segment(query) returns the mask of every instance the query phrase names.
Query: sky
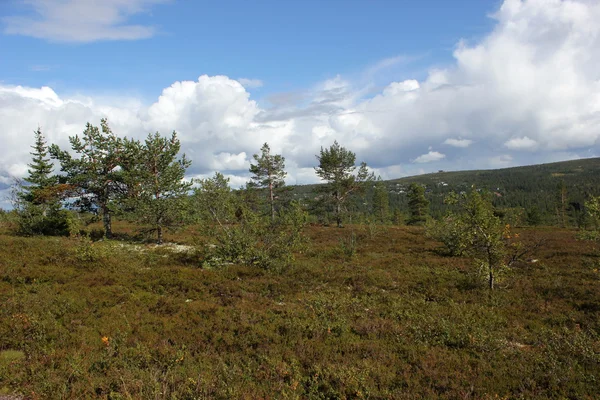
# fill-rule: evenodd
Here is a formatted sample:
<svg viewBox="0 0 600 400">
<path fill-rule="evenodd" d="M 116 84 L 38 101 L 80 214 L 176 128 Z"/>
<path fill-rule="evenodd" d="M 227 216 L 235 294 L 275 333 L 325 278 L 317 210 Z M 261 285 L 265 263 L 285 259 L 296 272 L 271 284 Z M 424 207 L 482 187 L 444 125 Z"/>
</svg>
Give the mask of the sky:
<svg viewBox="0 0 600 400">
<path fill-rule="evenodd" d="M 430 0 L 426 1 L 306 0 L 302 1 L 72 0 L 0 0 L 0 195 L 5 194 L 13 178 L 26 176 L 34 130 L 39 126 L 50 142 L 68 149 L 68 137 L 82 133 L 87 121 L 97 126 L 104 117 L 117 135 L 143 139 L 148 133 L 177 131 L 185 153 L 193 162 L 187 177 L 204 178 L 220 171 L 230 178 L 236 188 L 248 181 L 251 158 L 266 141 L 274 152 L 285 156 L 288 185 L 319 182 L 314 170 L 320 148 L 338 141 L 385 180 L 442 170 L 497 168 L 599 156 L 600 148 L 600 0 Z"/>
</svg>

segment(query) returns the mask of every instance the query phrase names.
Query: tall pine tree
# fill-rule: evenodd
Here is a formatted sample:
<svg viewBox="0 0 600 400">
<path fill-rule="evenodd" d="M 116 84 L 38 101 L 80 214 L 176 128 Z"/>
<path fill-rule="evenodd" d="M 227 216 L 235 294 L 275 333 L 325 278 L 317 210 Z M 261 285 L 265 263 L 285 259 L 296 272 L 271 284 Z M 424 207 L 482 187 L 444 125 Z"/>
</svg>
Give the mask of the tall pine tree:
<svg viewBox="0 0 600 400">
<path fill-rule="evenodd" d="M 113 211 L 111 203 L 122 186 L 119 166 L 122 153 L 122 140 L 117 137 L 109 127 L 106 119 L 101 119 L 101 130 L 88 122 L 81 138 L 77 135 L 69 138 L 72 150 L 80 157 L 74 158 L 69 152 L 61 150 L 56 144 L 50 147 L 50 155 L 61 162 L 61 169 L 66 175 L 64 179 L 77 190 L 77 197 L 76 204 L 80 209 L 90 211 L 98 211 L 102 216 L 105 235 L 109 239 L 112 235 L 112 215 Z"/>
<path fill-rule="evenodd" d="M 321 189 L 325 193 L 327 202 L 333 206 L 335 216 L 338 228 L 342 226 L 343 214 L 345 210 L 345 205 L 352 194 L 364 191 L 366 183 L 374 180 L 374 174 L 369 172 L 366 163 L 361 164 L 356 174 L 354 174 L 356 157 L 355 153 L 352 152 L 339 145 L 337 141 L 327 149 L 321 148 L 320 154 L 316 156 L 319 162 L 319 166 L 315 168 L 316 174 L 328 183 Z"/>
<path fill-rule="evenodd" d="M 193 183 L 184 181 L 185 170 L 192 164 L 184 155 L 178 159 L 178 154 L 180 150 L 180 142 L 177 138 L 176 132 L 173 132 L 170 138 L 163 137 L 158 133 L 150 134 L 142 145 L 139 141 L 125 141 L 123 160 L 129 162 L 123 162 L 124 183 L 129 190 L 129 196 L 126 202 L 131 217 L 139 222 L 150 226 L 150 230 L 156 232 L 157 238 L 157 243 L 162 244 L 164 228 L 169 228 L 182 224 L 185 219 L 187 207 L 188 193 Z"/>
<path fill-rule="evenodd" d="M 251 164 L 249 171 L 254 175 L 251 178 L 253 187 L 263 188 L 267 189 L 267 193 L 272 223 L 275 219 L 276 209 L 275 205 L 278 189 L 282 188 L 285 184 L 284 180 L 287 174 L 284 169 L 285 167 L 285 158 L 278 154 L 272 155 L 269 146 L 266 142 L 261 149 L 261 155 L 255 154 L 253 157 L 257 164 Z"/>
</svg>

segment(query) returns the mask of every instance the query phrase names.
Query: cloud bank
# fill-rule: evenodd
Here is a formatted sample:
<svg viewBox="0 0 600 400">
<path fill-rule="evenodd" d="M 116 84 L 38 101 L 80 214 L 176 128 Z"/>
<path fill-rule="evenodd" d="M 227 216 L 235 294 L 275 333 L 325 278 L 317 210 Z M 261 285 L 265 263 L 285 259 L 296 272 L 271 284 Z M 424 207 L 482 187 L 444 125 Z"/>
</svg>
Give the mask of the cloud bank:
<svg viewBox="0 0 600 400">
<path fill-rule="evenodd" d="M 269 143 L 273 151 L 286 157 L 290 184 L 317 182 L 313 168 L 320 148 L 328 146 L 335 140 L 356 153 L 358 161 L 364 160 L 386 179 L 440 169 L 493 168 L 597 155 L 600 119 L 600 3 L 583 1 L 537 0 L 506 0 L 493 17 L 496 21 L 493 31 L 476 43 L 461 42 L 456 45 L 453 63 L 444 68 L 431 69 L 427 77 L 420 81 L 404 77 L 388 84 L 373 95 L 371 86 L 359 86 L 340 75 L 316 84 L 300 93 L 272 94 L 269 99 L 270 107 L 251 99 L 252 80 L 236 80 L 223 76 L 200 76 L 198 80 L 176 82 L 164 89 L 153 104 L 142 104 L 137 100 L 114 102 L 93 98 L 71 98 L 59 95 L 50 87 L 0 86 L 0 182 L 6 182 L 11 175 L 21 176 L 25 173 L 34 130 L 40 125 L 50 141 L 66 147 L 67 137 L 81 132 L 87 120 L 97 125 L 101 117 L 107 117 L 114 131 L 123 136 L 143 138 L 148 132 L 179 132 L 183 149 L 193 161 L 190 176 L 208 176 L 215 170 L 225 172 L 237 184 L 247 180 L 249 161 L 265 141 Z"/>
<path fill-rule="evenodd" d="M 30 14 L 7 16 L 0 19 L 3 23 L 5 34 L 20 35 L 60 42 L 90 42 L 102 40 L 137 40 L 151 37 L 157 32 L 155 27 L 137 24 L 128 24 L 126 20 L 135 15 L 148 11 L 152 5 L 167 2 L 171 0 L 28 0 L 22 2 L 29 7 Z"/>
</svg>

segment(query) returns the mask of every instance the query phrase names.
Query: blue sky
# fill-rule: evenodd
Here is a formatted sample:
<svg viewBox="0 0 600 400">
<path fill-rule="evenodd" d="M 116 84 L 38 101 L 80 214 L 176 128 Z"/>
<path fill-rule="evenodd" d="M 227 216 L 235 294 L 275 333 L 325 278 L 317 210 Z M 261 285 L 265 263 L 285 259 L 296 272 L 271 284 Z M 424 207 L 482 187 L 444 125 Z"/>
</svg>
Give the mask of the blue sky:
<svg viewBox="0 0 600 400">
<path fill-rule="evenodd" d="M 597 156 L 600 128 L 600 2 L 587 0 L 321 1 L 292 1 L 78 0 L 4 0 L 0 4 L 0 189 L 26 174 L 32 133 L 39 125 L 50 141 L 68 148 L 68 137 L 81 132 L 88 121 L 96 125 L 105 117 L 118 135 L 141 138 L 150 132 L 178 132 L 185 152 L 193 161 L 189 177 L 206 177 L 220 170 L 238 187 L 248 180 L 250 160 L 265 141 L 286 158 L 289 184 L 318 182 L 314 171 L 315 157 L 321 146 L 328 146 L 335 140 L 354 152 L 386 180 L 431 171 L 505 167 Z"/>
<path fill-rule="evenodd" d="M 150 99 L 163 88 L 178 80 L 196 79 L 200 75 L 224 75 L 234 78 L 246 77 L 261 80 L 265 86 L 252 94 L 259 97 L 270 92 L 296 90 L 340 74 L 359 74 L 381 60 L 402 55 L 410 61 L 382 73 L 391 78 L 425 77 L 428 67 L 450 63 L 455 45 L 460 39 L 475 40 L 488 31 L 494 22 L 486 16 L 498 7 L 497 0 L 421 1 L 287 1 L 180 1 L 159 2 L 145 7 L 144 11 L 131 16 L 126 24 L 138 24 L 154 28 L 153 37 L 137 40 L 115 40 L 78 43 L 76 34 L 70 41 L 47 35 L 47 39 L 7 34 L 0 36 L 0 46 L 8 55 L 0 65 L 0 79 L 7 84 L 35 86 L 51 85 L 58 93 L 81 91 L 138 93 Z M 8 0 L 0 4 L 0 14 L 6 19 L 21 16 L 40 20 L 40 16 L 31 5 L 19 0 Z"/>
</svg>

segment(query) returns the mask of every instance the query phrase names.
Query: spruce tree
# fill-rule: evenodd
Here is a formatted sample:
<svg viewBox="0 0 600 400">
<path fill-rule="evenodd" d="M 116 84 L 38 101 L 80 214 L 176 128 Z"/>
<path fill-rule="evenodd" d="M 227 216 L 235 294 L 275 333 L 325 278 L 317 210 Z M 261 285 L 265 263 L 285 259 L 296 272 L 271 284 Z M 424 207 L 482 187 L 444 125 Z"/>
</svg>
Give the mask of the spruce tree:
<svg viewBox="0 0 600 400">
<path fill-rule="evenodd" d="M 23 186 L 22 199 L 30 203 L 37 204 L 47 204 L 51 202 L 56 201 L 56 197 L 51 196 L 48 189 L 56 184 L 56 178 L 52 175 L 53 167 L 51 160 L 48 156 L 48 147 L 45 137 L 42 132 L 40 127 L 34 132 L 35 138 L 35 144 L 31 146 L 33 150 L 30 154 L 32 155 L 32 160 L 28 167 L 28 176 L 23 180 L 30 185 Z"/>
<path fill-rule="evenodd" d="M 428 213 L 429 201 L 425 197 L 425 190 L 424 186 L 416 183 L 412 183 L 409 187 L 408 196 L 408 203 L 410 215 L 407 224 L 411 225 L 415 225 L 422 224 L 426 221 Z"/>
<path fill-rule="evenodd" d="M 285 158 L 278 154 L 272 155 L 269 146 L 266 142 L 261 149 L 261 155 L 256 154 L 252 155 L 257 164 L 251 164 L 249 171 L 254 175 L 251 178 L 253 187 L 263 188 L 267 189 L 267 193 L 272 223 L 275 221 L 276 210 L 275 205 L 278 189 L 282 188 L 285 184 L 284 180 L 287 174 L 284 169 L 285 167 Z"/>
<path fill-rule="evenodd" d="M 35 142 L 31 149 L 32 161 L 28 165 L 28 176 L 23 179 L 24 183 L 17 183 L 13 189 L 13 205 L 17 214 L 17 233 L 23 235 L 67 235 L 73 233 L 76 229 L 76 221 L 67 211 L 62 209 L 61 200 L 69 190 L 69 185 L 59 185 L 57 177 L 52 175 L 53 166 L 48 155 L 49 150 L 44 135 L 39 127 L 35 132 Z"/>
</svg>

